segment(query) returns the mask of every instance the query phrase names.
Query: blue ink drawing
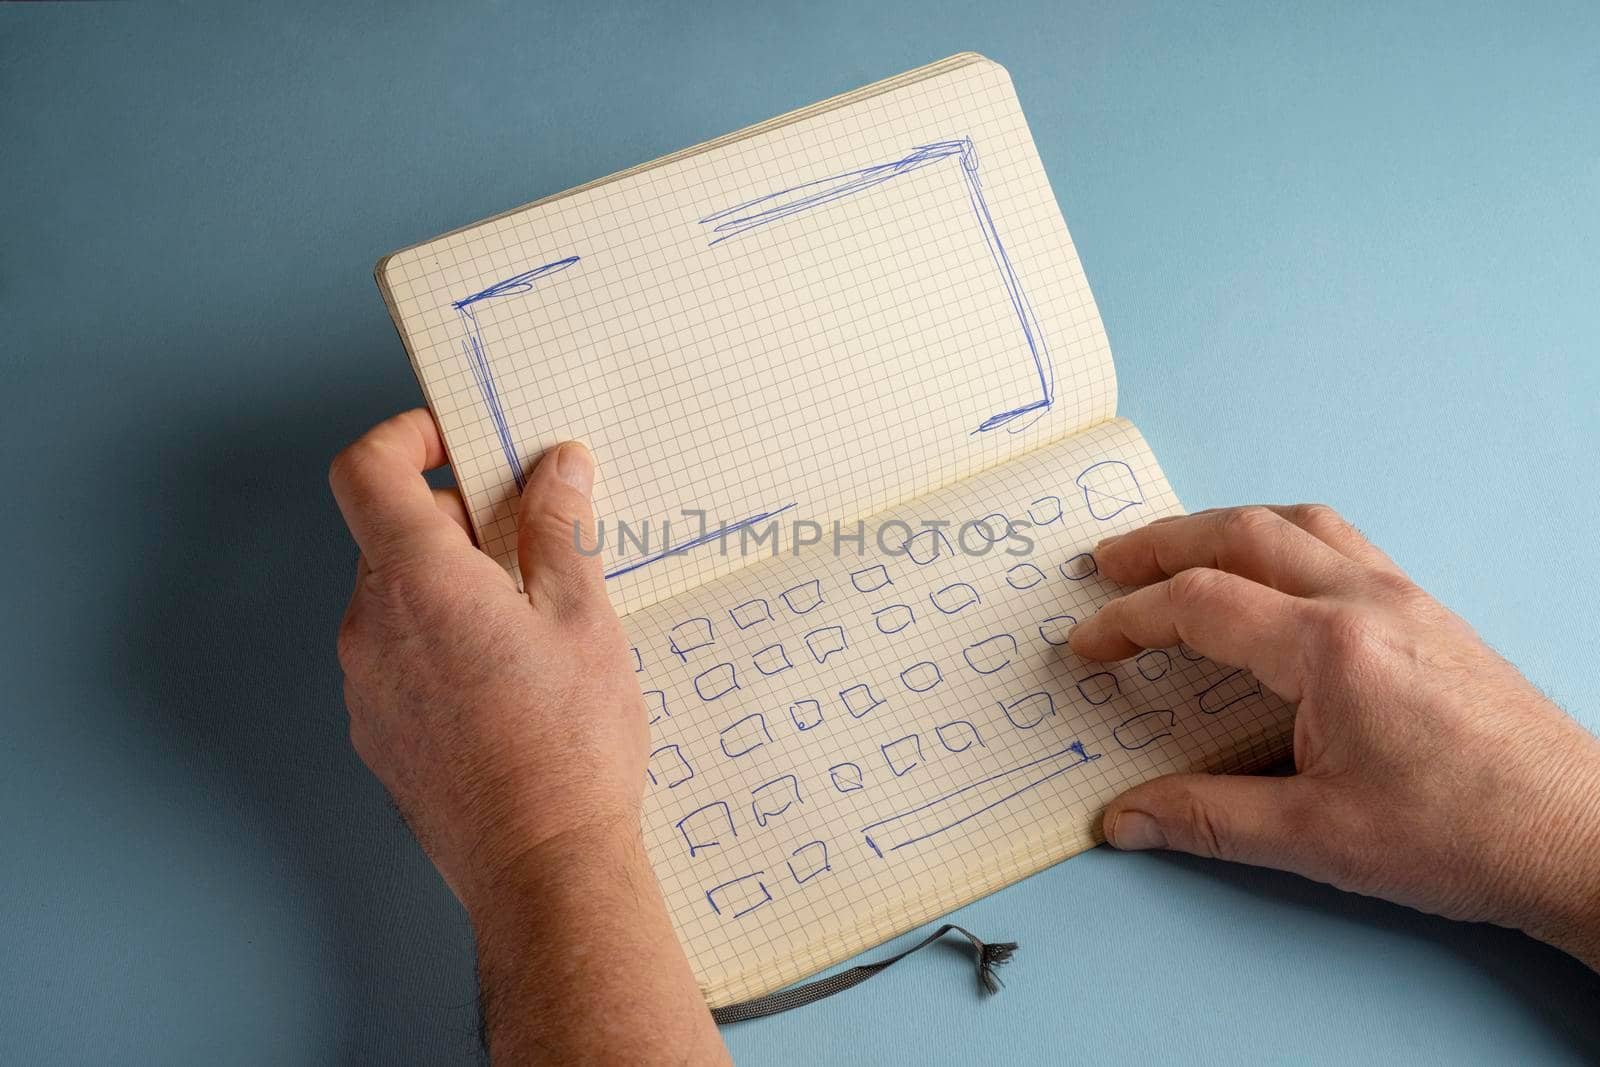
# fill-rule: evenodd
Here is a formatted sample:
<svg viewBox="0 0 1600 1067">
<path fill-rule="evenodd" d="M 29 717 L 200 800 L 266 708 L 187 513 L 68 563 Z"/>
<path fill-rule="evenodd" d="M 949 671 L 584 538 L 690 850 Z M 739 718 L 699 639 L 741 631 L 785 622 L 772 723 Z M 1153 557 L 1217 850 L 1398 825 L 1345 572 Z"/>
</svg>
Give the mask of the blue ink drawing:
<svg viewBox="0 0 1600 1067">
<path fill-rule="evenodd" d="M 1057 496 L 1050 495 L 1038 499 L 1030 503 L 1028 510 L 1029 516 L 1034 525 L 1039 526 L 1050 525 L 1060 520 L 1063 515 L 1063 507 L 1061 499 Z"/>
<path fill-rule="evenodd" d="M 648 725 L 654 725 L 664 718 L 671 717 L 666 706 L 665 692 L 658 690 L 649 690 L 642 693 L 647 712 L 649 716 Z"/>
<path fill-rule="evenodd" d="M 1118 460 L 1106 460 L 1092 465 L 1079 474 L 1075 483 L 1082 491 L 1090 514 L 1097 520 L 1104 521 L 1144 502 L 1142 490 L 1129 464 Z"/>
<path fill-rule="evenodd" d="M 1064 748 L 981 779 L 923 804 L 860 828 L 865 844 L 880 858 L 893 851 L 913 845 L 953 829 L 1040 787 L 1055 778 L 1100 757 L 1086 752 L 1081 742 L 1075 741 Z"/>
<path fill-rule="evenodd" d="M 958 753 L 966 751 L 975 743 L 980 747 L 987 747 L 974 724 L 967 720 L 956 720 L 936 727 L 936 734 L 943 747 L 949 752 Z"/>
<path fill-rule="evenodd" d="M 644 669 L 641 653 L 637 647 L 631 647 L 630 651 L 632 655 L 634 663 L 634 669 L 635 673 L 642 673 Z"/>
<path fill-rule="evenodd" d="M 770 607 L 765 599 L 756 598 L 736 606 L 729 611 L 730 617 L 736 626 L 742 630 L 771 619 Z"/>
<path fill-rule="evenodd" d="M 771 519 L 797 506 L 791 503 L 769 511 L 764 511 L 739 521 L 727 524 L 717 529 L 664 548 L 656 553 L 617 566 L 604 574 L 605 579 L 610 580 L 635 571 L 648 565 L 679 555 L 706 544 L 723 541 L 730 535 Z"/>
<path fill-rule="evenodd" d="M 876 564 L 851 573 L 850 577 L 853 585 L 859 592 L 868 593 L 876 591 L 888 585 L 893 584 L 885 566 L 881 564 Z"/>
<path fill-rule="evenodd" d="M 1175 719 L 1174 713 L 1166 709 L 1157 709 L 1133 715 L 1118 725 L 1113 731 L 1114 738 L 1120 746 L 1129 751 L 1136 751 L 1164 738 L 1172 736 L 1172 729 Z"/>
<path fill-rule="evenodd" d="M 862 683 L 843 690 L 839 694 L 847 710 L 851 716 L 858 719 L 865 716 L 885 702 L 872 693 L 868 684 Z"/>
<path fill-rule="evenodd" d="M 1098 572 L 1097 564 L 1093 556 L 1089 553 L 1079 553 L 1061 564 L 1060 569 L 1062 575 L 1070 581 L 1084 581 Z"/>
<path fill-rule="evenodd" d="M 820 588 L 820 580 L 814 579 L 790 588 L 780 594 L 784 602 L 793 614 L 804 615 L 824 603 Z"/>
<path fill-rule="evenodd" d="M 721 845 L 724 831 L 733 838 L 738 836 L 733 822 L 729 805 L 723 801 L 715 801 L 692 811 L 674 824 L 684 838 L 691 858 L 701 851 Z"/>
<path fill-rule="evenodd" d="M 1255 677 L 1243 669 L 1232 671 L 1198 694 L 1199 709 L 1206 714 L 1217 714 L 1232 706 L 1261 693 L 1261 688 Z"/>
<path fill-rule="evenodd" d="M 793 667 L 782 644 L 775 644 L 758 650 L 753 656 L 753 662 L 758 672 L 765 676 L 771 676 Z"/>
<path fill-rule="evenodd" d="M 843 627 L 835 625 L 812 631 L 805 635 L 806 644 L 816 662 L 821 665 L 832 655 L 846 649 L 847 643 Z"/>
<path fill-rule="evenodd" d="M 1149 681 L 1154 681 L 1159 679 L 1167 673 L 1171 664 L 1171 655 L 1163 650 L 1158 649 L 1147 651 L 1139 655 L 1135 661 L 1137 669 L 1141 676 Z"/>
<path fill-rule="evenodd" d="M 863 773 L 859 765 L 852 762 L 846 762 L 829 767 L 830 778 L 837 792 L 844 794 L 858 791 L 864 788 L 863 781 Z"/>
<path fill-rule="evenodd" d="M 794 849 L 787 863 L 791 874 L 797 884 L 802 885 L 820 874 L 830 870 L 826 843 L 820 840 L 814 840 Z"/>
<path fill-rule="evenodd" d="M 1048 692 L 1041 691 L 1026 695 L 1010 702 L 1000 702 L 1000 707 L 1008 719 L 1019 729 L 1033 729 L 1046 718 L 1055 714 L 1053 699 Z"/>
<path fill-rule="evenodd" d="M 970 606 L 980 603 L 981 599 L 976 589 L 966 582 L 957 582 L 930 593 L 930 600 L 940 612 L 949 615 L 956 614 Z"/>
<path fill-rule="evenodd" d="M 901 672 L 900 679 L 907 689 L 919 693 L 931 690 L 942 681 L 942 674 L 937 665 L 930 661 L 923 661 L 912 665 Z"/>
<path fill-rule="evenodd" d="M 707 891 L 706 896 L 715 914 L 722 915 L 725 907 L 732 911 L 731 918 L 738 919 L 774 899 L 760 877 L 765 871 L 757 871 L 752 874 L 740 877 L 718 885 Z M 718 894 L 723 896 L 723 903 L 719 905 Z"/>
<path fill-rule="evenodd" d="M 756 712 L 745 716 L 720 732 L 719 743 L 724 754 L 730 758 L 738 758 L 773 740 L 762 713 Z"/>
<path fill-rule="evenodd" d="M 1001 512 L 993 512 L 964 527 L 958 538 L 965 550 L 965 531 L 969 526 L 975 529 L 979 538 L 990 545 L 998 543 L 1011 535 L 1013 528 L 1012 520 Z"/>
<path fill-rule="evenodd" d="M 714 641 L 711 622 L 708 618 L 696 617 L 677 624 L 669 632 L 669 647 L 671 652 L 679 657 L 680 661 L 687 662 L 689 652 L 710 646 Z"/>
<path fill-rule="evenodd" d="M 789 714 L 797 730 L 804 732 L 814 728 L 822 722 L 824 718 L 820 702 L 812 699 L 799 699 L 790 705 Z"/>
<path fill-rule="evenodd" d="M 797 778 L 790 773 L 771 780 L 752 789 L 752 809 L 757 826 L 765 827 L 769 819 L 785 812 L 791 805 L 802 803 Z"/>
<path fill-rule="evenodd" d="M 882 634 L 894 634 L 903 630 L 914 622 L 914 613 L 908 605 L 902 604 L 894 604 L 874 612 L 875 625 Z"/>
<path fill-rule="evenodd" d="M 1085 677 L 1077 682 L 1078 691 L 1088 703 L 1095 706 L 1103 705 L 1120 693 L 1120 683 L 1116 675 L 1109 672 L 1096 672 Z"/>
<path fill-rule="evenodd" d="M 665 780 L 668 789 L 672 789 L 694 778 L 694 770 L 676 743 L 659 747 L 650 753 L 647 773 L 653 785 Z"/>
<path fill-rule="evenodd" d="M 1019 648 L 1016 638 L 1012 634 L 1000 633 L 986 638 L 965 649 L 962 654 L 971 669 L 982 675 L 993 674 L 1008 665 Z"/>
<path fill-rule="evenodd" d="M 889 768 L 895 777 L 901 777 L 920 764 L 922 760 L 920 735 L 913 733 L 880 746 L 880 750 Z"/>
<path fill-rule="evenodd" d="M 489 413 L 506 463 L 512 474 L 519 491 L 525 486 L 523 466 L 502 405 L 492 363 L 478 320 L 476 306 L 486 301 L 532 292 L 538 279 L 563 271 L 577 264 L 581 259 L 575 255 L 539 266 L 506 279 L 451 304 L 457 314 L 466 336 L 461 340 L 461 349 L 470 367 L 482 400 Z"/>
<path fill-rule="evenodd" d="M 929 529 L 916 533 L 905 542 L 904 552 L 911 560 L 920 566 L 928 566 L 940 559 L 954 556 L 954 550 L 949 540 L 941 529 Z"/>
<path fill-rule="evenodd" d="M 1046 580 L 1045 574 L 1035 565 L 1031 563 L 1022 563 L 1014 566 L 1006 572 L 1006 581 L 1013 589 L 1026 590 Z"/>
<path fill-rule="evenodd" d="M 1018 432 L 1053 405 L 1055 395 L 1054 368 L 1043 333 L 1005 249 L 983 193 L 977 151 L 968 137 L 916 146 L 902 158 L 814 180 L 757 197 L 700 219 L 711 230 L 713 246 L 751 231 L 848 198 L 950 158 L 958 159 L 970 207 L 1010 301 L 1036 376 L 1040 397 L 987 417 L 972 433 L 986 432 L 1023 420 L 1007 432 Z"/>
<path fill-rule="evenodd" d="M 693 681 L 697 693 L 701 699 L 708 702 L 716 700 L 739 688 L 735 669 L 731 664 L 723 663 L 714 666 L 696 676 Z"/>
<path fill-rule="evenodd" d="M 1063 646 L 1067 644 L 1070 631 L 1077 621 L 1074 616 L 1064 614 L 1050 617 L 1042 620 L 1039 626 L 1039 632 L 1042 640 L 1053 646 Z"/>
</svg>

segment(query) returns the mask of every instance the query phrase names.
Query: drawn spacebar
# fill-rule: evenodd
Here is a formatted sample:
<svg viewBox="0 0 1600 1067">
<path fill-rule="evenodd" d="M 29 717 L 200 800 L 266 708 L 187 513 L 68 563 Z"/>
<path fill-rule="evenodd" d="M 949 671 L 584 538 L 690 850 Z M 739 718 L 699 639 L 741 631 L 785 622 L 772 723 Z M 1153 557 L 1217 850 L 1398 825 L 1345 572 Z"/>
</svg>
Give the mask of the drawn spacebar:
<svg viewBox="0 0 1600 1067">
<path fill-rule="evenodd" d="M 990 776 L 911 809 L 865 826 L 861 830 L 866 843 L 879 857 L 955 829 L 968 821 L 1024 795 L 1056 777 L 1099 757 L 1099 754 L 1087 754 L 1081 742 L 1076 741 L 1061 750 Z"/>
</svg>

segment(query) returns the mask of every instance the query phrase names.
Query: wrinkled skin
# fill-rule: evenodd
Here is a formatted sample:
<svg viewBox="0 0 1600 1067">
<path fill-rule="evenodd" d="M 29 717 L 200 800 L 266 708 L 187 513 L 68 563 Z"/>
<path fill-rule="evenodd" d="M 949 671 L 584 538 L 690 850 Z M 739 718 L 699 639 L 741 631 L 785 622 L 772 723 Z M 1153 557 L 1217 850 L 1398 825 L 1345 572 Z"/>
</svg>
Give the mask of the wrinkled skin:
<svg viewBox="0 0 1600 1067">
<path fill-rule="evenodd" d="M 529 477 L 519 508 L 518 559 L 526 594 L 472 542 L 459 496 L 430 489 L 421 474 L 446 460 L 429 413 L 417 409 L 382 423 L 337 457 L 329 481 L 361 553 L 354 594 L 338 640 L 353 744 L 399 807 L 474 923 L 489 1044 L 496 1061 L 726 1062 L 726 1054 L 676 938 L 639 835 L 649 731 L 625 636 L 606 595 L 599 560 L 576 551 L 575 535 L 593 545 L 593 460 L 580 444 L 552 448 Z M 1104 833 L 1116 848 L 1165 848 L 1278 868 L 1451 917 L 1518 927 L 1600 967 L 1600 745 L 1328 508 L 1233 508 L 1160 521 L 1097 546 L 1099 570 L 1132 588 L 1073 630 L 1070 647 L 1086 659 L 1113 660 L 1182 642 L 1220 662 L 1246 668 L 1296 707 L 1294 777 L 1175 775 L 1136 786 L 1107 806 Z"/>
<path fill-rule="evenodd" d="M 1107 805 L 1106 838 L 1121 848 L 1161 847 L 1281 869 L 1455 919 L 1486 921 L 1523 929 L 1596 965 L 1600 910 L 1600 744 L 1481 641 L 1470 627 L 1410 581 L 1391 560 L 1327 507 L 1225 509 L 1163 520 L 1103 543 L 1094 552 L 1102 572 L 1116 582 L 1143 587 L 1108 603 L 1069 637 L 1072 650 L 1089 659 L 1116 659 L 1181 641 L 1223 663 L 1250 668 L 1264 685 L 1296 705 L 1293 777 L 1170 776 L 1139 785 Z"/>
</svg>

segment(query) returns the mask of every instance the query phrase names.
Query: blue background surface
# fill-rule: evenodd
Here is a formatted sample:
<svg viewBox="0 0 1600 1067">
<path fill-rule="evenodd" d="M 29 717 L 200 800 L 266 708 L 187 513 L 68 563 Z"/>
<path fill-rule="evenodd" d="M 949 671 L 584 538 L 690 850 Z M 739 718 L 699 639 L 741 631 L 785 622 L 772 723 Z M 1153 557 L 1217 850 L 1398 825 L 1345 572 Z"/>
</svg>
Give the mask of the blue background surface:
<svg viewBox="0 0 1600 1067">
<path fill-rule="evenodd" d="M 1092 282 L 1117 356 L 1123 400 L 1190 508 L 1252 500 L 1326 500 L 1341 508 L 1589 727 L 1600 725 L 1595 603 L 1600 307 L 1600 18 L 1592 6 L 1253 11 L 1207 6 L 703 4 L 645 6 L 155 9 L 125 4 L 0 9 L 0 434 L 11 481 L 0 540 L 6 575 L 0 634 L 0 1060 L 7 1062 L 471 1062 L 475 1048 L 471 941 L 463 916 L 347 744 L 333 639 L 354 561 L 323 480 L 330 455 L 368 424 L 420 398 L 369 272 L 380 254 L 539 196 L 966 48 L 1008 65 Z M 1098 849 L 965 910 L 964 925 L 1023 943 L 1000 997 L 979 1001 L 964 956 L 929 950 L 843 998 L 724 1033 L 741 1061 L 1243 1060 L 1465 1062 L 1600 1056 L 1600 980 L 1565 957 L 1503 930 L 1454 925 L 1273 873 Z"/>
</svg>

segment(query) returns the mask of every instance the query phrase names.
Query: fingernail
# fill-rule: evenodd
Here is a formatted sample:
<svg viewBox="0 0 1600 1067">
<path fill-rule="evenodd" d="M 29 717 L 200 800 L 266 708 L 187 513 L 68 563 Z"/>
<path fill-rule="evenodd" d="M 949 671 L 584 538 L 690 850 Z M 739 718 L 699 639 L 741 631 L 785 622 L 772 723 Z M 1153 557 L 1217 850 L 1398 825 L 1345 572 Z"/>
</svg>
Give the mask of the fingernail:
<svg viewBox="0 0 1600 1067">
<path fill-rule="evenodd" d="M 1167 839 L 1158 822 L 1149 814 L 1138 811 L 1128 810 L 1116 814 L 1106 827 L 1106 837 L 1113 846 L 1121 850 L 1140 850 L 1166 848 Z"/>
<path fill-rule="evenodd" d="M 1099 541 L 1095 547 L 1095 550 L 1098 551 L 1106 548 L 1121 538 L 1124 535 L 1119 534 L 1107 537 Z"/>
<path fill-rule="evenodd" d="M 569 442 L 560 446 L 556 458 L 556 473 L 561 480 L 586 495 L 590 494 L 592 488 L 594 472 L 594 464 L 592 456 L 584 445 L 574 442 Z"/>
</svg>

